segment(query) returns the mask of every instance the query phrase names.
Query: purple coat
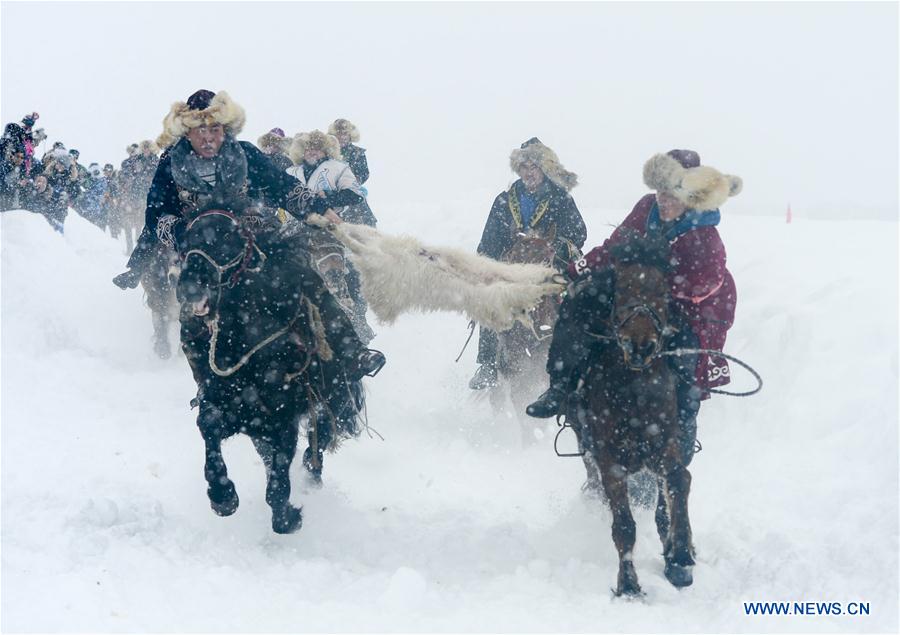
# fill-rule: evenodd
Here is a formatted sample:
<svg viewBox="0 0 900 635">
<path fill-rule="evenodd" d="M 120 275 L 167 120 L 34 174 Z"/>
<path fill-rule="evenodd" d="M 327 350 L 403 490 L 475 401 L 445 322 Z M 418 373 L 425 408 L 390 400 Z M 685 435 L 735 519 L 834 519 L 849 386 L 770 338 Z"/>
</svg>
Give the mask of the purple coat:
<svg viewBox="0 0 900 635">
<path fill-rule="evenodd" d="M 723 350 L 728 329 L 732 326 L 736 307 L 736 290 L 733 278 L 726 267 L 726 252 L 719 233 L 714 226 L 699 226 L 671 240 L 671 250 L 678 263 L 669 276 L 672 297 L 699 340 L 699 348 Z M 574 278 L 589 271 L 596 271 L 611 264 L 610 248 L 625 241 L 629 231 L 646 232 L 649 215 L 655 201 L 655 194 L 648 194 L 638 201 L 631 213 L 602 245 L 593 249 L 580 260 L 569 264 L 568 274 Z M 706 390 L 730 383 L 729 367 L 725 359 L 704 354 L 699 356 L 696 374 L 697 384 L 704 389 L 704 398 L 708 397 Z"/>
</svg>

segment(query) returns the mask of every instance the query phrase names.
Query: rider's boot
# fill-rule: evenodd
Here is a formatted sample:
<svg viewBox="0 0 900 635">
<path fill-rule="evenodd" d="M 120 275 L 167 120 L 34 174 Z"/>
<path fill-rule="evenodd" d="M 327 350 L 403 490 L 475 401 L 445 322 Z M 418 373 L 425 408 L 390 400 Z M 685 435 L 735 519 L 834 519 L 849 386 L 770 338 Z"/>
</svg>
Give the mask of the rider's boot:
<svg viewBox="0 0 900 635">
<path fill-rule="evenodd" d="M 549 418 L 561 414 L 561 410 L 568 394 L 567 387 L 568 382 L 566 378 L 555 378 L 551 377 L 551 382 L 550 386 L 537 400 L 526 407 L 526 413 L 530 416 L 538 418 Z"/>
<path fill-rule="evenodd" d="M 124 290 L 129 289 L 133 289 L 137 287 L 141 278 L 141 272 L 134 269 L 129 269 L 126 271 L 116 276 L 112 280 L 115 285 Z"/>
<path fill-rule="evenodd" d="M 348 381 L 357 381 L 365 376 L 374 377 L 386 363 L 385 356 L 379 351 L 366 348 L 361 341 L 348 316 L 336 299 L 327 289 L 319 276 L 311 271 L 309 275 L 304 277 L 303 288 L 308 297 L 315 298 L 325 329 L 326 338 L 337 358 L 343 365 Z"/>
<path fill-rule="evenodd" d="M 476 362 L 480 365 L 475 374 L 469 382 L 469 387 L 474 390 L 481 390 L 497 386 L 497 360 L 499 344 L 498 336 L 496 332 L 482 326 L 479 330 L 479 348 Z"/>
<path fill-rule="evenodd" d="M 365 376 L 372 377 L 376 376 L 386 362 L 384 354 L 379 351 L 372 349 L 363 349 L 354 360 L 351 360 L 347 368 L 347 376 L 350 381 L 359 381 Z"/>
<path fill-rule="evenodd" d="M 474 390 L 480 390 L 497 386 L 497 378 L 498 376 L 496 364 L 491 362 L 486 362 L 479 366 L 475 374 L 469 382 L 469 387 Z"/>
</svg>

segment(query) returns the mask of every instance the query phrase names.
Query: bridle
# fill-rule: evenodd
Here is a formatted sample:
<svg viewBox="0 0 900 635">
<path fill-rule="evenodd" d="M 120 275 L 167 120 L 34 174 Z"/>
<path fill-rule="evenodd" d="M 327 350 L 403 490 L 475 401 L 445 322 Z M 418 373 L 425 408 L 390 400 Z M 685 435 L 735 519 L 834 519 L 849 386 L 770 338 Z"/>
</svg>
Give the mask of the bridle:
<svg viewBox="0 0 900 635">
<path fill-rule="evenodd" d="M 671 329 L 662 316 L 647 303 L 632 305 L 627 315 L 620 321 L 613 324 L 613 334 L 616 342 L 625 355 L 625 364 L 632 370 L 646 370 L 658 355 L 662 347 L 662 340 L 671 333 Z M 654 341 L 652 350 L 643 364 L 634 364 L 627 352 L 625 339 L 622 330 L 630 321 L 639 315 L 643 315 L 649 318 L 653 324 L 657 337 Z M 616 315 L 616 309 L 614 305 L 612 315 Z"/>
<path fill-rule="evenodd" d="M 233 259 L 224 265 L 220 265 L 204 250 L 197 248 L 191 249 L 184 254 L 182 261 L 186 264 L 191 255 L 198 255 L 205 259 L 217 272 L 218 278 L 217 287 L 221 296 L 224 274 L 233 268 L 238 267 L 228 280 L 227 286 L 232 289 L 239 280 L 242 273 L 246 271 L 259 272 L 262 268 L 267 256 L 256 244 L 254 235 L 243 227 L 235 215 L 223 210 L 209 210 L 200 214 L 190 221 L 185 231 L 190 231 L 196 222 L 203 218 L 214 216 L 224 216 L 235 224 L 245 244 L 244 249 Z M 255 251 L 259 256 L 261 261 L 259 266 L 252 268 L 248 266 Z"/>
<path fill-rule="evenodd" d="M 188 224 L 186 231 L 190 231 L 194 224 L 201 218 L 218 215 L 230 219 L 237 227 L 245 243 L 245 247 L 235 258 L 223 265 L 218 264 L 205 250 L 197 248 L 189 250 L 183 257 L 185 264 L 190 256 L 197 255 L 203 258 L 216 270 L 218 277 L 217 285 L 216 314 L 209 324 L 211 334 L 208 359 L 210 368 L 215 374 L 221 377 L 231 376 L 243 367 L 250 359 L 255 354 L 289 331 L 301 312 L 302 306 L 292 320 L 284 327 L 275 331 L 257 344 L 234 365 L 228 368 L 220 368 L 216 361 L 216 353 L 219 331 L 218 305 L 220 306 L 223 288 L 233 288 L 239 280 L 242 273 L 248 271 L 256 273 L 261 271 L 267 256 L 256 244 L 253 234 L 244 228 L 232 213 L 222 210 L 210 210 L 200 214 Z M 259 265 L 251 268 L 249 264 L 254 251 L 259 255 L 261 260 Z M 230 269 L 235 269 L 227 283 L 222 280 Z"/>
</svg>

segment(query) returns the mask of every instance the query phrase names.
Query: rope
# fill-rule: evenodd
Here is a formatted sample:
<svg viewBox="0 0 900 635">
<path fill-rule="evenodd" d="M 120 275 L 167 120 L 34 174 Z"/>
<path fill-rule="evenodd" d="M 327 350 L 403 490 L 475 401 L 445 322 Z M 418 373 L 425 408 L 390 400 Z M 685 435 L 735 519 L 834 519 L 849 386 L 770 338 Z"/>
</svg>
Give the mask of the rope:
<svg viewBox="0 0 900 635">
<path fill-rule="evenodd" d="M 210 323 L 211 335 L 209 354 L 209 364 L 212 371 L 217 375 L 221 377 L 229 377 L 242 368 L 250 359 L 254 354 L 275 340 L 288 332 L 293 322 L 274 333 L 269 336 L 255 346 L 238 361 L 234 366 L 224 369 L 219 368 L 215 360 L 215 355 L 219 330 L 218 317 Z"/>
<path fill-rule="evenodd" d="M 713 349 L 701 349 L 681 348 L 671 351 L 667 351 L 655 354 L 657 357 L 670 356 L 680 356 L 689 354 L 704 353 L 712 356 L 721 357 L 734 362 L 747 370 L 751 373 L 758 383 L 757 387 L 751 391 L 741 392 L 732 392 L 716 389 L 709 389 L 710 393 L 720 394 L 737 397 L 744 397 L 753 395 L 761 391 L 763 385 L 763 381 L 759 373 L 743 361 L 737 358 Z"/>
<path fill-rule="evenodd" d="M 473 319 L 468 325 L 470 332 L 463 347 L 459 354 L 455 360 L 455 363 L 458 363 L 472 338 L 474 334 L 476 323 Z"/>
</svg>

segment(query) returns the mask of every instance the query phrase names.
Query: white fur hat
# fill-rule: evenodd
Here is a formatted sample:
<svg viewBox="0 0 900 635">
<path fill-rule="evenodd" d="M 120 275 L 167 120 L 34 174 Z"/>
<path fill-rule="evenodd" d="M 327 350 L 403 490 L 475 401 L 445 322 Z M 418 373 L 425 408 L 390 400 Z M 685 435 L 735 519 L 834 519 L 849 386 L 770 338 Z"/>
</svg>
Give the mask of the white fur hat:
<svg viewBox="0 0 900 635">
<path fill-rule="evenodd" d="M 145 152 L 146 150 L 150 150 L 154 154 L 159 154 L 159 146 L 154 141 L 150 140 L 144 140 L 137 144 L 138 148 L 137 153 L 141 154 Z"/>
<path fill-rule="evenodd" d="M 289 151 L 289 155 L 292 161 L 296 165 L 300 165 L 303 161 L 303 157 L 307 148 L 317 148 L 323 150 L 328 157 L 332 159 L 341 160 L 340 144 L 335 136 L 323 133 L 317 129 L 307 133 L 300 133 L 294 136 Z"/>
<path fill-rule="evenodd" d="M 510 164 L 513 171 L 517 172 L 524 163 L 532 163 L 539 167 L 546 177 L 569 193 L 577 184 L 577 175 L 564 169 L 557 156 L 550 148 L 546 146 L 537 138 L 533 137 L 521 145 L 519 149 L 513 150 L 510 156 Z"/>
<path fill-rule="evenodd" d="M 702 211 L 717 209 L 730 197 L 739 194 L 742 189 L 742 179 L 737 176 L 724 174 L 711 167 L 700 165 L 699 155 L 685 151 L 673 151 L 666 154 L 656 154 L 645 163 L 643 173 L 644 182 L 650 189 L 671 194 L 691 209 Z"/>
<path fill-rule="evenodd" d="M 285 137 L 283 129 L 278 128 L 273 128 L 268 132 L 259 137 L 257 144 L 259 148 L 265 152 L 287 152 L 291 141 Z"/>
<path fill-rule="evenodd" d="M 221 91 L 217 94 L 207 90 L 199 90 L 190 96 L 186 102 L 177 102 L 172 105 L 169 112 L 163 120 L 163 132 L 157 140 L 158 145 L 165 147 L 173 144 L 191 129 L 204 125 L 220 124 L 224 126 L 227 132 L 233 136 L 237 135 L 243 128 L 246 118 L 244 109 L 232 100 L 226 91 Z"/>
<path fill-rule="evenodd" d="M 335 135 L 335 136 L 340 132 L 345 132 L 349 133 L 351 142 L 355 142 L 360 140 L 360 135 L 359 131 L 355 125 L 347 119 L 339 118 L 334 121 L 328 128 L 328 134 Z"/>
</svg>

